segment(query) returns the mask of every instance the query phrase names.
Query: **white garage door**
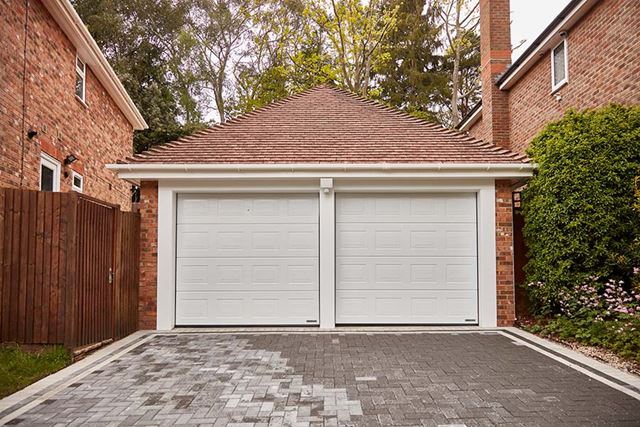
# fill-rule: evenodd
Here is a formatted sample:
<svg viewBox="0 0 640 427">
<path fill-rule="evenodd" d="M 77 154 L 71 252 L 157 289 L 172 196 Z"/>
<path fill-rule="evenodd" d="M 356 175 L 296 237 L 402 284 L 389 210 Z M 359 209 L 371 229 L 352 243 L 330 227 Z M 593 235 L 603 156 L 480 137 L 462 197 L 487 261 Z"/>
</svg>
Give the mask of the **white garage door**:
<svg viewBox="0 0 640 427">
<path fill-rule="evenodd" d="M 254 195 L 250 196 L 181 194 L 178 198 L 177 227 L 176 325 L 285 325 L 317 324 L 319 314 L 318 195 Z"/>
<path fill-rule="evenodd" d="M 346 324 L 387 323 L 412 324 L 477 324 L 477 269 L 476 194 L 415 194 L 407 195 L 365 194 L 359 195 L 337 194 L 336 227 L 336 322 Z"/>
</svg>

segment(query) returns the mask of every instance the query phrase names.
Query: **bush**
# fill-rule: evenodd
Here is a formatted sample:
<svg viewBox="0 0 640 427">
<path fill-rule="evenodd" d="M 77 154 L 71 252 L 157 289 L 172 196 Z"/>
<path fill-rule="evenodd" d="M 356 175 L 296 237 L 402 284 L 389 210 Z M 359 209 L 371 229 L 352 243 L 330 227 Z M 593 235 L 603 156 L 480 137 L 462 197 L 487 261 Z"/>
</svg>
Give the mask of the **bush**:
<svg viewBox="0 0 640 427">
<path fill-rule="evenodd" d="M 525 218 L 524 236 L 529 250 L 529 261 L 525 269 L 530 286 L 529 293 L 534 313 L 547 315 L 560 312 L 560 300 L 564 293 L 571 292 L 594 276 L 623 283 L 629 293 L 634 280 L 633 267 L 640 265 L 640 214 L 633 208 L 637 201 L 634 184 L 640 172 L 640 107 L 623 107 L 614 105 L 599 110 L 582 112 L 569 112 L 559 121 L 548 125 L 532 142 L 527 154 L 539 166 L 523 194 L 523 211 Z"/>
</svg>

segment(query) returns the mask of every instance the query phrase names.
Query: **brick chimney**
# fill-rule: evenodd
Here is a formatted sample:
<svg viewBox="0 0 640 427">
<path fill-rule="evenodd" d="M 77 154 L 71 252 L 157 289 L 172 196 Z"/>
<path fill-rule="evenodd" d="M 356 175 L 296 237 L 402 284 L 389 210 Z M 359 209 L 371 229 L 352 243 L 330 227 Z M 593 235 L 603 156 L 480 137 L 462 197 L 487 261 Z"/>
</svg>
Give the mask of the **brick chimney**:
<svg viewBox="0 0 640 427">
<path fill-rule="evenodd" d="M 482 116 L 484 140 L 505 148 L 510 148 L 508 98 L 506 92 L 500 90 L 495 84 L 496 80 L 508 67 L 511 63 L 510 16 L 510 0 L 480 0 L 481 69 L 482 95 Z"/>
</svg>

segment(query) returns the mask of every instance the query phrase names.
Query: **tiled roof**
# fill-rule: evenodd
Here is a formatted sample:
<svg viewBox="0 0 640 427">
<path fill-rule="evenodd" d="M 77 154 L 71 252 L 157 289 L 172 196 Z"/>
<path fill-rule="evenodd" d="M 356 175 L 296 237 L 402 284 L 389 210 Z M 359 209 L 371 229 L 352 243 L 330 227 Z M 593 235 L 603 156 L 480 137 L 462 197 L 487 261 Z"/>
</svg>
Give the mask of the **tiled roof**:
<svg viewBox="0 0 640 427">
<path fill-rule="evenodd" d="M 195 134 L 128 158 L 125 163 L 224 163 L 254 164 L 271 163 L 498 163 L 526 163 L 527 159 L 523 156 L 431 123 L 414 118 L 402 112 L 362 98 L 331 86 L 321 85 Z"/>
</svg>

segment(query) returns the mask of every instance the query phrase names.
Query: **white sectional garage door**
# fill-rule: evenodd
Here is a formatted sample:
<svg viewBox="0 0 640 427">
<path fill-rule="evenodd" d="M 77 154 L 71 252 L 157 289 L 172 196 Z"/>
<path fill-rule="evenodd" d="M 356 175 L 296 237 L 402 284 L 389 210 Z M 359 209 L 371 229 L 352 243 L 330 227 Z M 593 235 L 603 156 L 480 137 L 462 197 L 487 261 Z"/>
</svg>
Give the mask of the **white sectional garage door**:
<svg viewBox="0 0 640 427">
<path fill-rule="evenodd" d="M 318 195 L 228 195 L 179 194 L 178 199 L 177 226 L 176 325 L 290 325 L 317 324 L 319 318 Z"/>
<path fill-rule="evenodd" d="M 390 323 L 405 324 L 477 324 L 477 261 L 476 194 L 337 194 L 336 217 L 336 322 L 344 324 Z"/>
</svg>

